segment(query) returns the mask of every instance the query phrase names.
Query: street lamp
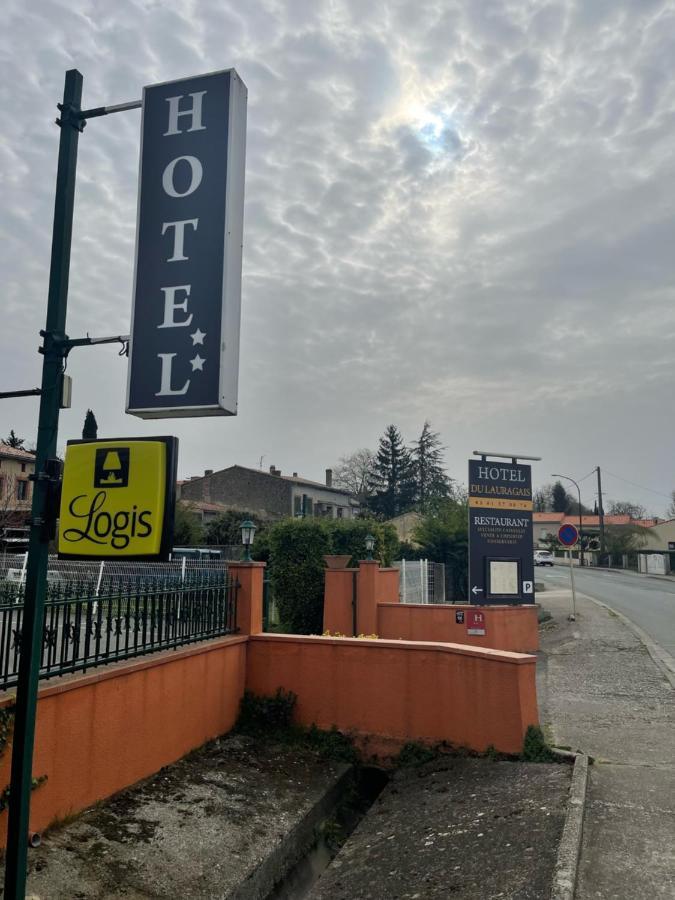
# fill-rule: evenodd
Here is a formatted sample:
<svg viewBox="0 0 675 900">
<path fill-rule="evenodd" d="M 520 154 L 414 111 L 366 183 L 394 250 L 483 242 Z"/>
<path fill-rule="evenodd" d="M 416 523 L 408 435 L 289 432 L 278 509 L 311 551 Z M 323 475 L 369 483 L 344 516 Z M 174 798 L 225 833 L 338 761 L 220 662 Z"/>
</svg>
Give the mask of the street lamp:
<svg viewBox="0 0 675 900">
<path fill-rule="evenodd" d="M 579 484 L 572 478 L 568 476 L 553 473 L 551 477 L 564 479 L 570 481 L 576 486 L 578 494 L 578 506 L 579 528 L 580 567 L 584 567 L 584 554 L 582 536 L 582 509 L 580 489 Z"/>
<path fill-rule="evenodd" d="M 365 536 L 365 543 L 367 554 L 367 561 L 373 561 L 373 552 L 375 544 L 375 537 L 370 533 Z"/>
<path fill-rule="evenodd" d="M 256 527 L 254 523 L 250 520 L 246 520 L 241 523 L 241 529 L 242 543 L 245 549 L 244 558 L 244 562 L 251 562 L 252 560 L 250 549 L 251 545 L 253 544 Z"/>
</svg>

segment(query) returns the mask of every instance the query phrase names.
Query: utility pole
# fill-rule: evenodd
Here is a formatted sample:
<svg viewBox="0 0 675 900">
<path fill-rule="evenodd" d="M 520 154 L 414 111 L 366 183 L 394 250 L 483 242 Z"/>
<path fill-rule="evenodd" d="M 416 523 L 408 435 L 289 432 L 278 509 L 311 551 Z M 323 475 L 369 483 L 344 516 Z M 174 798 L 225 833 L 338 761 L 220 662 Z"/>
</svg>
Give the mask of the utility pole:
<svg viewBox="0 0 675 900">
<path fill-rule="evenodd" d="M 75 69 L 66 72 L 61 116 L 57 123 L 61 129 L 59 149 L 46 325 L 43 333 L 43 365 L 28 556 L 13 740 L 4 897 L 8 900 L 19 900 L 25 896 L 29 817 L 38 681 L 41 658 L 49 535 L 50 493 L 57 475 L 54 466 L 61 399 L 66 336 L 65 331 L 78 139 L 84 124 L 80 112 L 83 76 Z"/>
<path fill-rule="evenodd" d="M 596 468 L 597 475 L 598 495 L 599 534 L 600 540 L 600 551 L 603 556 L 606 548 L 605 540 L 604 511 L 602 497 L 601 472 L 600 468 L 598 465 Z"/>
</svg>

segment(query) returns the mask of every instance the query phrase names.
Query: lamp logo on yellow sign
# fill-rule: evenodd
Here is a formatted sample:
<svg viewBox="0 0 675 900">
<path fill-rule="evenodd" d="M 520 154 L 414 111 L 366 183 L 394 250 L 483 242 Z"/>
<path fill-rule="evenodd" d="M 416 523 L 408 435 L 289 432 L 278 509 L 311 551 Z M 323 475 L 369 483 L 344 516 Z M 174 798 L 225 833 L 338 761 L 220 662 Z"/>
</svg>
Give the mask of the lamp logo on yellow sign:
<svg viewBox="0 0 675 900">
<path fill-rule="evenodd" d="M 177 439 L 169 437 L 90 441 L 72 441 L 67 445 L 64 469 L 60 512 L 58 552 L 61 557 L 76 558 L 124 558 L 129 559 L 168 558 L 172 541 L 177 455 Z"/>
</svg>

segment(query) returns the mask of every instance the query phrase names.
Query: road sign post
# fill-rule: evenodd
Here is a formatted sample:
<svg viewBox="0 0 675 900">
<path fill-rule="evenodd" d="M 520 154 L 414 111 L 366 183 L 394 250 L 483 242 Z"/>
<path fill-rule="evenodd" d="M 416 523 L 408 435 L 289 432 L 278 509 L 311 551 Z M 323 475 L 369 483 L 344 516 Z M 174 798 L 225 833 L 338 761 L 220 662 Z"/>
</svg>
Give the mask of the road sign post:
<svg viewBox="0 0 675 900">
<path fill-rule="evenodd" d="M 572 612 L 569 618 L 571 622 L 576 620 L 576 599 L 574 577 L 572 558 L 572 549 L 579 540 L 579 533 L 576 527 L 570 523 L 566 523 L 560 527 L 558 534 L 558 538 L 561 544 L 568 549 L 568 553 L 570 580 L 572 595 Z"/>
</svg>

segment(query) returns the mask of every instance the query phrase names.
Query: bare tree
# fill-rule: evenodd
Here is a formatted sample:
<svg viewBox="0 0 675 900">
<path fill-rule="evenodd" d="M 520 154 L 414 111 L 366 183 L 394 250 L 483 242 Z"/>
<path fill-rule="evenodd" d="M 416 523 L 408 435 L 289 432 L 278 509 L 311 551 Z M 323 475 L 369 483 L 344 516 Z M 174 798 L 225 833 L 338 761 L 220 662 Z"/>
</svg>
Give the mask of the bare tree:
<svg viewBox="0 0 675 900">
<path fill-rule="evenodd" d="M 610 515 L 628 515 L 631 519 L 640 520 L 646 518 L 646 510 L 644 506 L 627 501 L 612 501 L 609 505 L 607 512 Z"/>
<path fill-rule="evenodd" d="M 666 514 L 669 518 L 675 518 L 675 489 L 671 493 L 671 501 L 667 509 Z"/>
<path fill-rule="evenodd" d="M 365 497 L 367 493 L 367 483 L 373 469 L 374 455 L 372 451 L 366 448 L 362 448 L 349 455 L 342 456 L 333 470 L 333 484 L 356 495 L 361 498 Z"/>
</svg>

